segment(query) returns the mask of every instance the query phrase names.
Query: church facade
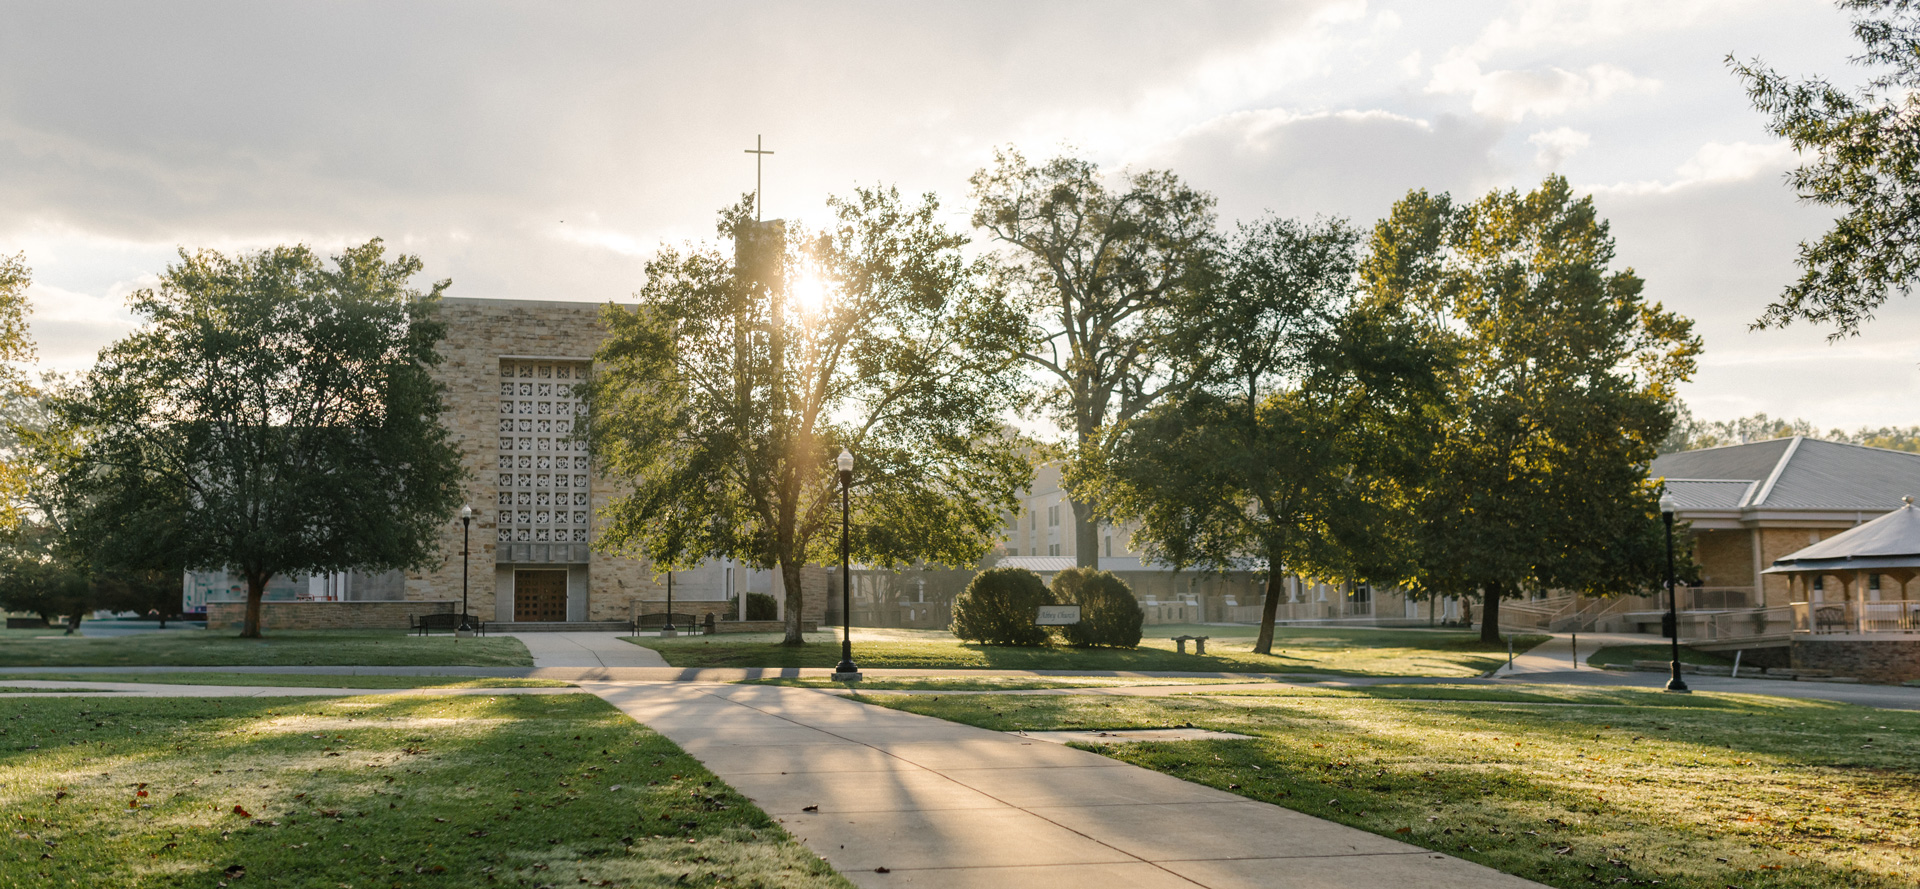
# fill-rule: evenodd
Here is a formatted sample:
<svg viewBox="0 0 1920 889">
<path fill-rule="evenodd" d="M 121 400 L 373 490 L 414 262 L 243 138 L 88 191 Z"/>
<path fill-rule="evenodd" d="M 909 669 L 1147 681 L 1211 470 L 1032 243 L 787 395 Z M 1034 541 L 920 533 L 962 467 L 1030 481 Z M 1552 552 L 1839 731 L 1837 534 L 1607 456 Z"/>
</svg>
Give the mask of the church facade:
<svg viewBox="0 0 1920 889">
<path fill-rule="evenodd" d="M 469 613 L 496 624 L 620 621 L 665 611 L 668 578 L 643 560 L 595 549 L 597 512 L 615 493 L 575 434 L 587 410 L 574 388 L 587 380 L 604 333 L 599 316 L 605 306 L 596 303 L 447 298 L 439 309 L 447 331 L 437 374 L 446 387 L 444 421 L 460 450 L 472 520 L 466 528 L 456 514 L 441 526 L 441 562 L 423 571 L 375 573 L 350 572 L 322 577 L 277 578 L 270 586 L 264 619 L 269 628 L 404 626 L 411 615 L 459 609 L 464 584 Z M 739 592 L 774 593 L 775 575 L 718 560 L 672 575 L 674 614 L 700 615 L 724 611 Z M 223 572 L 189 572 L 185 586 L 186 609 L 206 608 L 210 629 L 238 622 L 242 588 Z M 806 621 L 823 618 L 826 578 L 817 570 L 806 572 Z M 463 533 L 468 550 L 463 566 Z"/>
</svg>

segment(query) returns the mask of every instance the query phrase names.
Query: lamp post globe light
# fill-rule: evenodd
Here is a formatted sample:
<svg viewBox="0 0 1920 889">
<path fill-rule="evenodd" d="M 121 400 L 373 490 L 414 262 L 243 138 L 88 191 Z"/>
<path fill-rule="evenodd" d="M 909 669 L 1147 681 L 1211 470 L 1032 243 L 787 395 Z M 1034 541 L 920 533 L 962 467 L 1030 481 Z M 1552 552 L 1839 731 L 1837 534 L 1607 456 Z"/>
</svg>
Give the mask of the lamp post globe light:
<svg viewBox="0 0 1920 889">
<path fill-rule="evenodd" d="M 1679 655 L 1677 607 L 1677 589 L 1675 580 L 1673 527 L 1677 503 L 1670 493 L 1663 493 L 1659 502 L 1666 538 L 1666 563 L 1665 582 L 1669 599 L 1668 626 L 1670 630 L 1671 659 L 1669 681 L 1665 687 L 1666 691 L 1678 693 L 1690 693 L 1690 689 L 1683 680 Z"/>
<path fill-rule="evenodd" d="M 842 681 L 858 681 L 862 677 L 852 658 L 850 635 L 850 575 L 849 492 L 854 462 L 851 452 L 843 448 L 837 460 L 838 473 L 842 492 L 842 539 L 841 544 L 842 566 L 842 618 L 843 634 L 842 657 L 833 674 L 834 679 Z"/>
<path fill-rule="evenodd" d="M 473 510 L 470 504 L 463 505 L 460 515 L 463 526 L 463 546 L 462 550 L 463 564 L 461 618 L 456 634 L 456 639 L 472 632 L 468 612 L 470 532 Z"/>
</svg>

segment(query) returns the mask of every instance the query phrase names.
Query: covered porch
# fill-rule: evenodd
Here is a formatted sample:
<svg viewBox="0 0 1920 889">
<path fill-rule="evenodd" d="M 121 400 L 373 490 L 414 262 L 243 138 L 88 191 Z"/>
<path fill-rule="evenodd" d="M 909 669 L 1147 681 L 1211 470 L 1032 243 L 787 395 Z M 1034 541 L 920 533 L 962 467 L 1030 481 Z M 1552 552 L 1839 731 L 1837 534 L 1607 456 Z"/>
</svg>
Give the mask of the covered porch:
<svg viewBox="0 0 1920 889">
<path fill-rule="evenodd" d="M 1920 634 L 1920 589 L 1914 582 L 1920 578 L 1920 511 L 1916 511 L 1909 496 L 1902 507 L 1869 522 L 1778 559 L 1762 573 L 1784 576 L 1788 581 L 1794 634 L 1903 635 Z"/>
</svg>

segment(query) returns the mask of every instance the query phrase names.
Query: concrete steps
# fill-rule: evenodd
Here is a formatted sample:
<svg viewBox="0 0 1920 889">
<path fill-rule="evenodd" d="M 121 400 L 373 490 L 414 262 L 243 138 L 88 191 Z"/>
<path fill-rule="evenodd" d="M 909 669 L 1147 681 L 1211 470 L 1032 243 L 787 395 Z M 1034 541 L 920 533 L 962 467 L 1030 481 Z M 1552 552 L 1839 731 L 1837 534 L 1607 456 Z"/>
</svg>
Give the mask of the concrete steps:
<svg viewBox="0 0 1920 889">
<path fill-rule="evenodd" d="M 540 632 L 618 632 L 625 633 L 631 630 L 630 623 L 623 621 L 564 621 L 530 622 L 488 622 L 487 631 L 492 634 Z"/>
</svg>

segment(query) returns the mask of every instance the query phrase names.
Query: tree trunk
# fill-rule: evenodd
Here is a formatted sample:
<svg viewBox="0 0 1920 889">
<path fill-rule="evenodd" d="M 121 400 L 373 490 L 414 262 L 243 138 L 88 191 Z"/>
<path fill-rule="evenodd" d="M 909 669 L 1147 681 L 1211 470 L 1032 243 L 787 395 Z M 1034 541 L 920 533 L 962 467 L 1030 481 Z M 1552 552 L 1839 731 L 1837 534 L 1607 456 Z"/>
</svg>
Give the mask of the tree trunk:
<svg viewBox="0 0 1920 889">
<path fill-rule="evenodd" d="M 801 582 L 801 573 L 802 565 L 789 558 L 783 558 L 777 567 L 780 572 L 784 589 L 785 609 L 785 617 L 783 645 L 796 646 L 805 644 L 802 629 L 803 592 Z"/>
<path fill-rule="evenodd" d="M 261 628 L 262 605 L 266 583 L 270 575 L 258 572 L 248 572 L 247 579 L 248 586 L 246 607 L 241 638 L 262 638 Z"/>
<path fill-rule="evenodd" d="M 1100 556 L 1099 541 L 1099 523 L 1093 514 L 1094 510 L 1092 505 L 1079 502 L 1070 497 L 1068 501 L 1073 517 L 1073 529 L 1075 537 L 1076 566 L 1098 569 Z"/>
<path fill-rule="evenodd" d="M 1481 642 L 1497 644 L 1502 641 L 1499 629 L 1499 604 L 1504 592 L 1504 586 L 1497 582 L 1489 582 L 1483 588 L 1483 599 L 1481 637 Z"/>
<path fill-rule="evenodd" d="M 1277 611 L 1277 606 L 1284 588 L 1284 575 L 1277 560 L 1269 555 L 1269 570 L 1259 632 L 1254 650 L 1256 654 L 1271 655 Z"/>
</svg>

